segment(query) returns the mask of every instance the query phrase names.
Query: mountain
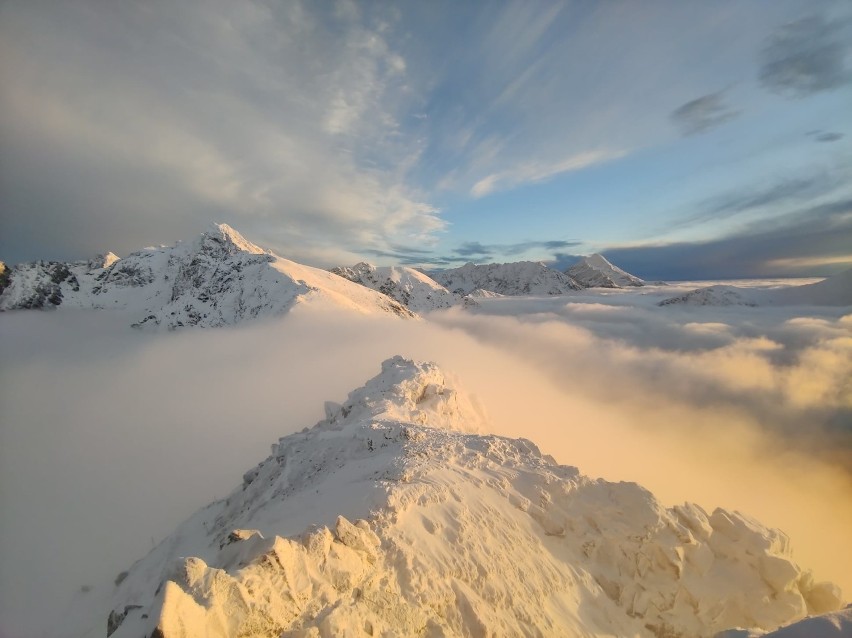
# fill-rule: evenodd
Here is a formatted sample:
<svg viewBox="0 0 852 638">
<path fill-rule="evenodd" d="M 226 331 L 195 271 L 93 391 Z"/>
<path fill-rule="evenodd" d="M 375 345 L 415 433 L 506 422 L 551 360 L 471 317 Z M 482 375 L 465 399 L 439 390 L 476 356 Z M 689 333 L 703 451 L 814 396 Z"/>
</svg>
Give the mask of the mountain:
<svg viewBox="0 0 852 638">
<path fill-rule="evenodd" d="M 587 288 L 595 287 L 616 288 L 645 286 L 645 282 L 641 279 L 630 274 L 614 265 L 600 254 L 593 254 L 583 258 L 564 272 L 571 277 L 581 285 Z"/>
<path fill-rule="evenodd" d="M 226 224 L 213 224 L 193 241 L 168 247 L 149 248 L 119 259 L 112 253 L 94 260 L 68 263 L 44 261 L 20 264 L 5 272 L 8 280 L 0 295 L 0 310 L 55 308 L 111 309 L 128 313 L 134 326 L 165 326 L 171 329 L 187 326 L 213 327 L 234 324 L 246 320 L 283 314 L 298 304 L 325 302 L 360 313 L 388 313 L 411 318 L 413 313 L 394 300 L 322 270 L 292 262 L 254 245 Z"/>
<path fill-rule="evenodd" d="M 569 276 L 557 270 L 551 269 L 540 262 L 515 262 L 513 263 L 478 265 L 468 263 L 461 267 L 432 273 L 433 279 L 456 294 L 466 295 L 479 289 L 509 296 L 532 295 L 560 295 L 583 288 Z"/>
<path fill-rule="evenodd" d="M 427 275 L 414 269 L 406 267 L 378 267 L 361 261 L 353 267 L 338 267 L 330 270 L 334 274 L 382 293 L 395 300 L 417 313 L 424 313 L 454 306 L 461 303 L 461 298 L 446 289 Z"/>
<path fill-rule="evenodd" d="M 488 423 L 481 408 L 439 366 L 395 357 L 384 362 L 380 373 L 339 404 L 326 404 L 326 418 L 313 427 L 280 439 L 267 459 L 244 474 L 242 483 L 226 498 L 202 508 L 109 587 L 109 617 L 99 620 L 113 638 L 357 636 L 566 636 L 701 637 L 734 627 L 771 629 L 811 614 L 838 610 L 841 592 L 830 583 L 817 583 L 793 562 L 787 536 L 738 513 L 718 509 L 709 514 L 692 503 L 666 509 L 642 486 L 589 478 L 543 454 L 531 441 L 484 434 Z M 99 622 L 79 610 L 70 616 L 91 627 Z"/>
<path fill-rule="evenodd" d="M 682 295 L 669 298 L 659 302 L 659 306 L 676 305 L 707 306 L 786 306 L 795 305 L 840 306 L 852 305 L 852 268 L 817 283 L 768 289 L 756 289 L 725 285 L 712 286 L 695 290 Z"/>
</svg>

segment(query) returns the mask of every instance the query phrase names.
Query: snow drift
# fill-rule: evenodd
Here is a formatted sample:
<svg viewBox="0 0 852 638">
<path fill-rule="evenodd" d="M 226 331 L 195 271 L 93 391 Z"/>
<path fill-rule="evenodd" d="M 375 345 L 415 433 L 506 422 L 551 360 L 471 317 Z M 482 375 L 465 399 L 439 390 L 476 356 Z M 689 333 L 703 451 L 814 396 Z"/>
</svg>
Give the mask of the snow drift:
<svg viewBox="0 0 852 638">
<path fill-rule="evenodd" d="M 830 583 L 817 583 L 793 562 L 787 536 L 738 513 L 718 509 L 709 514 L 694 504 L 665 508 L 640 485 L 589 479 L 572 467 L 560 465 L 527 440 L 480 434 L 488 424 L 480 407 L 438 366 L 395 357 L 384 362 L 381 373 L 339 404 L 326 404 L 326 418 L 312 428 L 280 439 L 267 459 L 244 474 L 243 483 L 226 498 L 200 510 L 115 582 L 109 617 L 101 620 L 115 638 L 151 636 L 417 636 L 528 635 L 708 636 L 733 627 L 772 629 L 816 612 L 837 610 L 841 593 Z"/>
</svg>

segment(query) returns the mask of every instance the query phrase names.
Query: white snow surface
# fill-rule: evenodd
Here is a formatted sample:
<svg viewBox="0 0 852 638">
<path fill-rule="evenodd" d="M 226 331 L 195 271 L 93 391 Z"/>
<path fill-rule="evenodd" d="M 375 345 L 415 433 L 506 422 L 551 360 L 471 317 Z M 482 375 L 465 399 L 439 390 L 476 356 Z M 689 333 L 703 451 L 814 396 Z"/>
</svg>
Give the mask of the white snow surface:
<svg viewBox="0 0 852 638">
<path fill-rule="evenodd" d="M 646 282 L 614 265 L 603 256 L 597 253 L 583 258 L 564 272 L 585 288 L 598 287 L 615 288 L 644 286 Z"/>
<path fill-rule="evenodd" d="M 419 314 L 452 307 L 462 303 L 461 297 L 452 293 L 427 275 L 415 269 L 401 266 L 387 267 L 379 267 L 365 262 L 361 262 L 351 267 L 338 267 L 330 270 L 334 274 L 382 293 L 394 299 L 414 312 Z"/>
<path fill-rule="evenodd" d="M 433 279 L 456 294 L 467 295 L 479 289 L 507 296 L 536 295 L 563 295 L 583 288 L 569 276 L 557 270 L 549 268 L 541 262 L 522 261 L 510 263 L 478 265 L 468 263 L 461 267 L 433 273 Z"/>
<path fill-rule="evenodd" d="M 735 629 L 721 632 L 714 638 L 847 638 L 852 635 L 852 605 L 845 609 L 809 617 L 772 632 L 752 631 L 740 629 Z"/>
<path fill-rule="evenodd" d="M 663 300 L 658 305 L 725 306 L 796 306 L 801 305 L 824 306 L 843 306 L 852 305 L 852 270 L 847 270 L 822 281 L 798 286 L 788 286 L 777 288 L 763 288 L 743 287 L 732 285 L 719 285 L 696 289 L 690 292 Z"/>
<path fill-rule="evenodd" d="M 171 329 L 187 326 L 213 327 L 236 324 L 244 320 L 275 316 L 285 313 L 297 304 L 323 302 L 364 314 L 389 313 L 411 318 L 413 314 L 394 300 L 325 271 L 289 261 L 251 243 L 226 224 L 211 224 L 209 228 L 193 241 L 168 247 L 144 249 L 119 260 L 113 253 L 93 260 L 69 263 L 43 261 L 17 265 L 8 272 L 10 282 L 0 295 L 0 310 L 43 308 L 68 308 L 109 309 L 128 313 L 134 326 L 164 326 Z"/>
<path fill-rule="evenodd" d="M 225 499 L 202 508 L 111 586 L 109 632 L 117 638 L 218 636 L 561 636 L 708 637 L 733 626 L 765 631 L 840 606 L 840 591 L 830 583 L 817 583 L 793 562 L 787 536 L 738 513 L 718 509 L 709 514 L 691 503 L 667 509 L 638 484 L 593 480 L 541 453 L 532 441 L 481 434 L 488 424 L 481 409 L 454 380 L 435 365 L 395 357 L 382 363 L 382 371 L 340 405 L 326 404 L 327 418 L 310 429 L 279 439 L 268 458 L 244 475 L 243 483 Z M 81 605 L 71 617 L 89 627 L 99 625 Z M 100 618 L 100 629 L 89 635 L 103 635 L 108 619 Z"/>
</svg>

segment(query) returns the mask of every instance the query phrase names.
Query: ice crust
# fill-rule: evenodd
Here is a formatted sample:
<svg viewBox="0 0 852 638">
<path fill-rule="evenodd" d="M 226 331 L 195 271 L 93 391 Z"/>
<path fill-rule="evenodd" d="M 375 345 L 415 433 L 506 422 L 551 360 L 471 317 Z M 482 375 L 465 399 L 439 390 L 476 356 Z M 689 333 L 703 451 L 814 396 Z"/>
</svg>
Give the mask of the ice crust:
<svg viewBox="0 0 852 638">
<path fill-rule="evenodd" d="M 124 575 L 111 594 L 109 628 L 115 638 L 218 636 L 617 636 L 698 637 L 737 627 L 766 630 L 840 607 L 840 592 L 830 583 L 819 583 L 793 562 L 788 537 L 742 514 L 719 509 L 709 513 L 692 503 L 666 508 L 640 485 L 587 478 L 573 467 L 558 464 L 528 440 L 486 435 L 487 419 L 477 402 L 436 365 L 395 357 L 382 363 L 382 372 L 339 404 L 327 403 L 325 419 L 308 430 L 279 439 L 268 458 L 244 475 L 242 484 L 227 497 L 200 510 Z"/>
</svg>

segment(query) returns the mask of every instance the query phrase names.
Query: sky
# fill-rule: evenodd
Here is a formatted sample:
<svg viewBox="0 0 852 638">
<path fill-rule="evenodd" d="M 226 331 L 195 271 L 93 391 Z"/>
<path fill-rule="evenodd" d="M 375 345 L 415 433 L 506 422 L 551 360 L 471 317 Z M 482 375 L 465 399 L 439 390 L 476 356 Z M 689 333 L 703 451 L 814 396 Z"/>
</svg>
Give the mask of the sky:
<svg viewBox="0 0 852 638">
<path fill-rule="evenodd" d="M 561 268 L 590 252 L 602 252 L 616 264 L 647 279 L 680 279 L 829 275 L 852 266 L 852 6 L 843 1 L 642 2 L 308 2 L 261 0 L 194 0 L 117 3 L 100 0 L 7 0 L 0 6 L 0 258 L 8 263 L 39 259 L 82 259 L 111 250 L 118 255 L 195 236 L 211 221 L 228 222 L 251 240 L 291 259 L 323 268 L 360 261 L 440 268 L 476 263 L 541 260 Z"/>
</svg>

